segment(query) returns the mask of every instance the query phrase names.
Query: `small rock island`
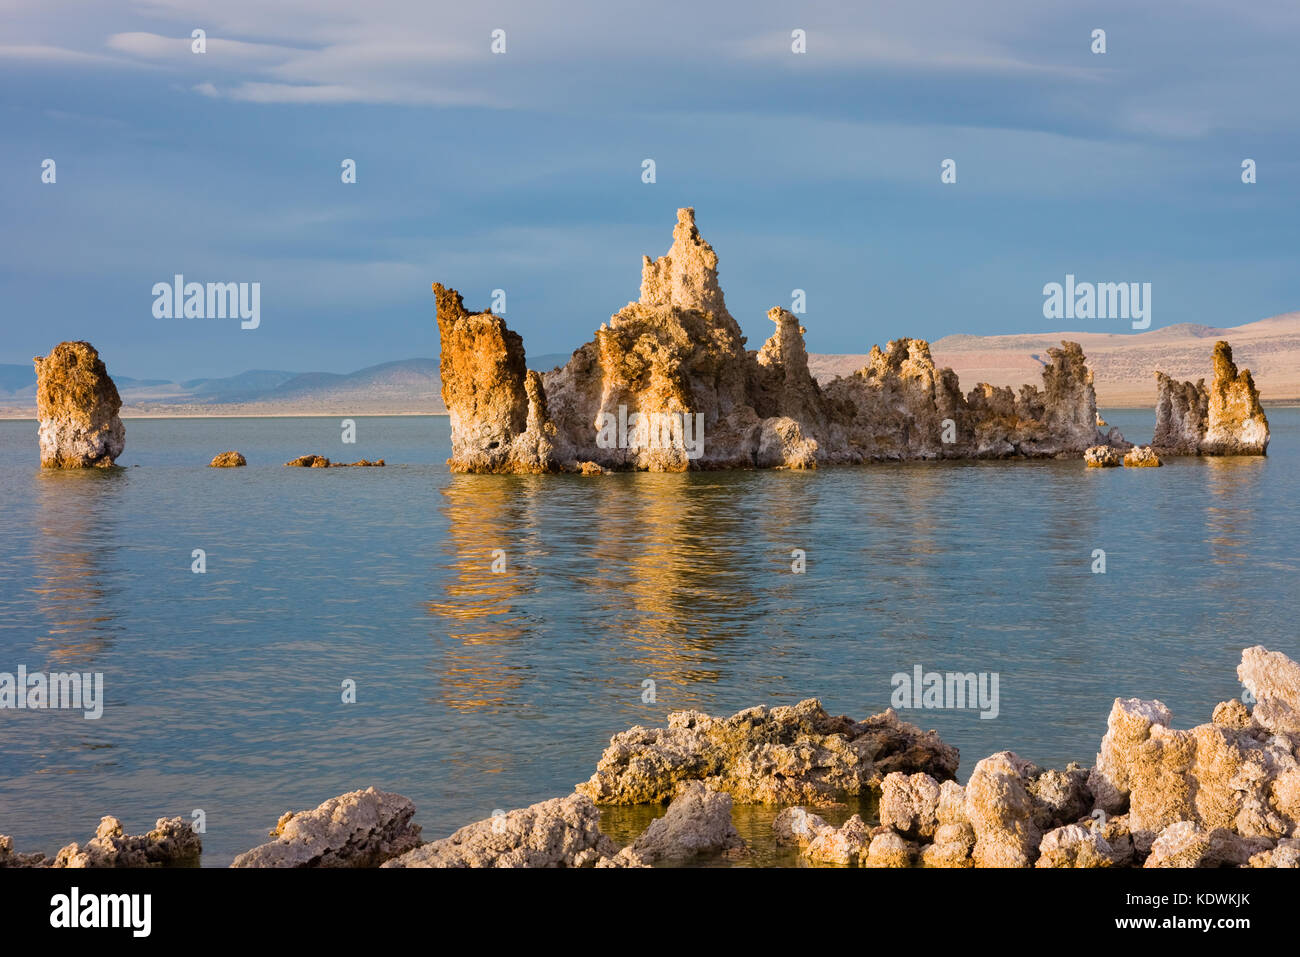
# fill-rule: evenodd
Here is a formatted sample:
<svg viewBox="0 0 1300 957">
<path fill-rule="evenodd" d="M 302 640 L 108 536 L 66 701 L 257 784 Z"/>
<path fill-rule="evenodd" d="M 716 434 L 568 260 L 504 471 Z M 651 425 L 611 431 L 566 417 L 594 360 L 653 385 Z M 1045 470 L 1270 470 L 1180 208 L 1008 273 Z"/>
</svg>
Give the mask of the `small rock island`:
<svg viewBox="0 0 1300 957">
<path fill-rule="evenodd" d="M 85 340 L 58 343 L 48 356 L 34 358 L 37 381 L 37 405 L 41 466 L 48 468 L 74 469 L 94 467 L 111 468 L 125 446 L 124 426 L 118 414 L 122 404 L 117 389 L 96 349 Z"/>
</svg>

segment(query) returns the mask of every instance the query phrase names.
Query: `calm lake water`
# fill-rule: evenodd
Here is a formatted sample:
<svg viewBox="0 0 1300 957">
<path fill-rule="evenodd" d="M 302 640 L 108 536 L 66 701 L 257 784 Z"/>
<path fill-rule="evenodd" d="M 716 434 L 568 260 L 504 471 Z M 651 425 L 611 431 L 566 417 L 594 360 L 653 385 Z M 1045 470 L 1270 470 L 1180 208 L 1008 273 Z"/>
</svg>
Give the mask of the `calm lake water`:
<svg viewBox="0 0 1300 957">
<path fill-rule="evenodd" d="M 138 834 L 160 817 L 206 812 L 204 865 L 221 865 L 262 841 L 281 813 L 369 784 L 412 797 L 427 840 L 494 813 L 564 794 L 590 775 L 610 735 L 637 723 L 662 726 L 667 711 L 691 707 L 716 714 L 819 696 L 830 711 L 860 718 L 889 706 L 892 675 L 914 669 L 998 673 L 1000 698 L 995 720 L 971 710 L 910 711 L 905 716 L 961 748 L 963 781 L 978 758 L 1007 747 L 1043 765 L 1092 762 L 1115 696 L 1161 697 L 1183 727 L 1207 720 L 1215 702 L 1241 694 L 1234 672 L 1242 647 L 1258 643 L 1300 658 L 1297 536 L 1300 412 L 1274 408 L 1268 459 L 1175 459 L 1159 470 L 1086 470 L 1076 462 L 887 465 L 824 471 L 513 477 L 448 475 L 449 427 L 445 417 L 357 418 L 357 444 L 342 445 L 339 418 L 128 420 L 123 471 L 64 473 L 39 470 L 34 422 L 0 422 L 0 670 L 103 672 L 104 716 L 86 721 L 80 712 L 0 710 L 0 827 L 21 851 L 47 851 L 91 837 L 100 816 L 112 813 Z M 385 469 L 286 470 L 281 463 L 309 451 L 347 460 L 385 457 Z M 1150 439 L 1152 412 L 1102 413 L 1135 441 Z M 233 447 L 250 460 L 243 470 L 206 469 L 211 455 Z M 761 833 L 771 817 L 738 808 L 741 830 Z M 610 830 L 622 836 L 646 810 L 608 815 Z M 791 573 L 792 549 L 806 550 L 807 573 Z M 191 572 L 193 549 L 206 551 L 206 574 Z M 356 704 L 341 703 L 344 680 L 356 681 Z M 492 574 L 493 550 L 504 549 L 507 572 Z M 1106 574 L 1093 574 L 1094 549 L 1105 550 Z M 655 681 L 656 701 L 642 703 L 644 680 Z"/>
</svg>

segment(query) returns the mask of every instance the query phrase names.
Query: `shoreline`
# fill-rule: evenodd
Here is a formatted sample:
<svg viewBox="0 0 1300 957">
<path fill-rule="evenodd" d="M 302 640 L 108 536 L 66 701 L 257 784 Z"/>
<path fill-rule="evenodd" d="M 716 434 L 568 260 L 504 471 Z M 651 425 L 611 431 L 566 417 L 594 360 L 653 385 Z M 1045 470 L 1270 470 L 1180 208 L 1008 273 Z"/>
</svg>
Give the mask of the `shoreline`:
<svg viewBox="0 0 1300 957">
<path fill-rule="evenodd" d="M 1300 868 L 1300 663 L 1258 645 L 1243 649 L 1236 673 L 1244 694 L 1215 705 L 1210 722 L 1175 730 L 1171 711 L 1159 699 L 1115 698 L 1094 765 L 1047 770 L 1006 749 L 977 761 L 965 785 L 957 784 L 959 752 L 937 735 L 901 719 L 893 707 L 861 721 L 830 714 L 812 697 L 793 705 L 751 707 L 724 718 L 688 710 L 669 714 L 665 728 L 633 727 L 612 736 L 591 777 L 567 794 L 470 823 L 444 838 L 424 842 L 411 799 L 370 786 L 328 799 L 312 810 L 285 812 L 268 834 L 271 840 L 234 857 L 233 868 L 440 868 L 444 867 L 589 868 L 755 864 L 754 849 L 774 846 L 811 864 L 889 868 Z M 87 845 L 68 844 L 54 855 L 16 852 L 11 838 L 0 834 L 0 868 L 191 866 L 201 865 L 201 839 L 183 818 L 160 819 L 147 835 L 127 835 L 116 817 L 105 816 Z M 610 809 L 667 808 L 620 848 L 600 824 Z M 737 831 L 733 809 L 763 809 L 764 834 Z"/>
</svg>

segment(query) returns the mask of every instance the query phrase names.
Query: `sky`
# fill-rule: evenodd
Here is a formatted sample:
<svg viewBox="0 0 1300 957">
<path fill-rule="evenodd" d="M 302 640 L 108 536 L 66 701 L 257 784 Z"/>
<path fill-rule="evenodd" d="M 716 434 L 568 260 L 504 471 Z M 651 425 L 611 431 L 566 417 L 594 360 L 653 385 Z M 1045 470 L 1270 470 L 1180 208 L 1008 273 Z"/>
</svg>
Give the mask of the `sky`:
<svg viewBox="0 0 1300 957">
<path fill-rule="evenodd" d="M 346 372 L 379 362 L 439 354 L 432 281 L 460 289 L 469 308 L 488 308 L 494 289 L 506 291 L 505 317 L 532 355 L 570 352 L 639 292 L 641 257 L 667 251 L 677 206 L 695 206 L 700 233 L 716 248 L 727 305 L 757 349 L 773 330 L 765 312 L 805 290 L 808 350 L 857 354 L 896 337 L 1059 331 L 1132 332 L 1123 319 L 1045 319 L 1043 285 L 1065 280 L 1151 283 L 1151 328 L 1186 322 L 1228 327 L 1300 308 L 1295 236 L 1300 185 L 1300 6 L 1292 2 L 1066 3 L 950 0 L 852 4 L 758 0 L 715 2 L 352 0 L 84 0 L 0 0 L 0 363 L 25 363 L 66 338 L 92 341 L 115 375 L 182 379 L 260 369 Z M 155 318 L 153 287 L 179 273 L 196 282 L 260 282 L 260 325 L 252 330 L 230 319 Z M 356 161 L 356 183 L 342 183 L 343 160 Z M 1256 161 L 1256 183 L 1241 182 L 1245 158 Z M 956 162 L 956 183 L 940 181 L 945 159 Z M 194 29 L 205 30 L 206 52 L 192 52 Z M 806 53 L 792 52 L 792 30 L 806 35 Z M 55 183 L 42 182 L 44 159 L 55 160 Z M 1095 29 L 1105 30 L 1106 53 L 1093 53 Z M 643 160 L 655 161 L 655 182 L 643 182 Z M 492 52 L 495 30 L 504 31 L 505 53 Z"/>
</svg>

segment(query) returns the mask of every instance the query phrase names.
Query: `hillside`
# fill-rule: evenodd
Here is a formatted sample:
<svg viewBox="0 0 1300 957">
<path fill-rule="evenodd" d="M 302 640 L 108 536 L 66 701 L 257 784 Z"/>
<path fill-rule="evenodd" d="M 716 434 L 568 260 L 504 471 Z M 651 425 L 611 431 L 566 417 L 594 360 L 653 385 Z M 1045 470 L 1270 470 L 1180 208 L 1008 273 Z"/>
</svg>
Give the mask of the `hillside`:
<svg viewBox="0 0 1300 957">
<path fill-rule="evenodd" d="M 936 365 L 954 368 L 966 392 L 983 380 L 1002 387 L 1040 382 L 1045 351 L 1065 338 L 1080 342 L 1093 371 L 1101 407 L 1150 407 L 1155 400 L 1154 372 L 1157 368 L 1179 378 L 1196 380 L 1209 374 L 1209 354 L 1217 338 L 1230 341 L 1238 365 L 1251 369 L 1265 403 L 1300 402 L 1300 313 L 1290 313 L 1235 327 L 1221 328 L 1182 324 L 1136 334 L 1071 332 L 993 336 L 951 335 L 931 344 Z M 378 364 L 347 374 L 254 369 L 232 376 L 181 381 L 114 377 L 124 401 L 123 416 L 438 414 L 443 412 L 437 358 L 415 358 Z M 0 363 L 0 417 L 34 417 L 35 375 L 31 365 Z M 852 373 L 867 363 L 867 355 L 809 354 L 810 369 L 820 381 Z M 531 358 L 528 366 L 544 372 L 569 360 L 568 354 L 546 354 Z"/>
</svg>

